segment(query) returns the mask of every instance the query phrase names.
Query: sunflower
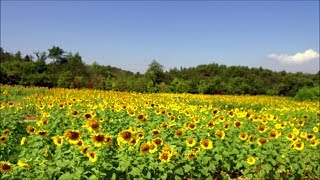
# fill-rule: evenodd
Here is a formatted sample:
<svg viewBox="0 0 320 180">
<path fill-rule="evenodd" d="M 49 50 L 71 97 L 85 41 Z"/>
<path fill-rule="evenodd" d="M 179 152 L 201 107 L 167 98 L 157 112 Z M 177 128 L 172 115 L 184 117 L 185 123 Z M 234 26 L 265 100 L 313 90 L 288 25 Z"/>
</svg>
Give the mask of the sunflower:
<svg viewBox="0 0 320 180">
<path fill-rule="evenodd" d="M 26 137 L 23 137 L 21 140 L 20 144 L 22 145 L 26 144 Z"/>
<path fill-rule="evenodd" d="M 58 146 L 59 147 L 61 147 L 63 143 L 63 137 L 61 136 L 55 136 L 53 137 L 52 137 L 54 144 Z"/>
<path fill-rule="evenodd" d="M 36 130 L 35 127 L 34 127 L 30 125 L 28 125 L 26 129 L 26 131 L 30 134 L 34 134 Z"/>
<path fill-rule="evenodd" d="M 218 131 L 220 130 L 216 131 L 215 135 L 221 139 L 223 140 L 225 137 L 225 132 L 223 131 Z"/>
<path fill-rule="evenodd" d="M 267 129 L 265 125 L 261 125 L 258 127 L 258 131 L 261 133 L 264 133 Z"/>
<path fill-rule="evenodd" d="M 275 138 L 276 139 L 281 135 L 278 130 L 272 130 L 269 135 L 271 138 Z"/>
<path fill-rule="evenodd" d="M 295 144 L 295 149 L 300 151 L 304 149 L 304 143 L 301 141 L 297 141 Z"/>
<path fill-rule="evenodd" d="M 86 155 L 88 151 L 88 149 L 91 147 L 87 145 L 84 146 L 82 146 L 81 151 L 80 149 L 81 154 Z"/>
<path fill-rule="evenodd" d="M 298 130 L 300 129 L 294 128 L 292 132 L 296 135 L 299 135 L 300 131 Z"/>
<path fill-rule="evenodd" d="M 175 133 L 180 139 L 183 135 L 183 131 L 181 130 L 176 130 Z"/>
<path fill-rule="evenodd" d="M 191 152 L 190 153 L 186 153 L 185 156 L 186 160 L 187 158 L 188 160 L 193 159 L 197 157 L 197 153 Z"/>
<path fill-rule="evenodd" d="M 219 114 L 219 110 L 217 109 L 213 109 L 211 113 L 215 116 L 215 115 Z"/>
<path fill-rule="evenodd" d="M 313 127 L 313 132 L 317 133 L 318 132 L 318 128 L 317 127 Z"/>
<path fill-rule="evenodd" d="M 173 154 L 173 148 L 168 145 L 165 145 L 162 150 L 162 152 L 167 152 L 171 154 Z"/>
<path fill-rule="evenodd" d="M 91 140 L 93 141 L 94 145 L 94 146 L 99 147 L 101 146 L 105 143 L 106 135 L 102 133 L 100 134 L 95 134 L 91 135 Z"/>
<path fill-rule="evenodd" d="M 70 143 L 72 144 L 76 144 L 77 143 L 80 138 L 81 140 L 81 135 L 80 131 L 76 130 L 72 130 L 68 129 L 70 130 L 66 130 L 64 134 L 65 139 Z"/>
<path fill-rule="evenodd" d="M 196 146 L 193 148 L 194 153 L 195 152 L 196 153 L 200 152 L 200 147 Z"/>
<path fill-rule="evenodd" d="M 249 156 L 247 159 L 247 163 L 250 165 L 256 164 L 255 163 L 256 161 L 254 157 L 253 156 Z"/>
<path fill-rule="evenodd" d="M 79 139 L 81 140 L 78 140 L 78 142 L 76 144 L 77 147 L 81 148 L 84 144 L 83 140 Z"/>
<path fill-rule="evenodd" d="M 146 122 L 147 120 L 145 115 L 143 114 L 139 114 L 138 113 L 137 118 L 140 122 Z"/>
<path fill-rule="evenodd" d="M 87 154 L 86 154 L 90 161 L 92 162 L 96 162 L 98 157 L 97 156 L 95 152 L 93 151 L 91 152 L 87 152 Z"/>
<path fill-rule="evenodd" d="M 242 122 L 237 120 L 235 121 L 234 122 L 234 127 L 239 128 L 242 126 Z"/>
<path fill-rule="evenodd" d="M 140 153 L 143 154 L 149 153 L 150 147 L 149 148 L 149 143 L 145 142 L 146 143 L 142 143 L 140 147 Z"/>
<path fill-rule="evenodd" d="M 208 122 L 207 127 L 209 129 L 214 129 L 215 124 L 214 120 L 212 120 Z"/>
<path fill-rule="evenodd" d="M 85 124 L 84 127 L 85 127 L 91 132 L 95 131 L 95 132 L 99 131 L 100 127 L 99 122 L 97 120 L 93 119 L 88 119 Z"/>
<path fill-rule="evenodd" d="M 30 168 L 29 164 L 23 162 L 19 160 L 17 164 L 18 166 L 25 169 L 29 169 Z"/>
<path fill-rule="evenodd" d="M 157 146 L 158 147 L 159 147 L 163 144 L 163 140 L 160 138 L 156 138 L 152 140 Z"/>
<path fill-rule="evenodd" d="M 221 116 L 218 118 L 219 122 L 224 122 L 225 121 L 225 117 L 223 116 Z"/>
<path fill-rule="evenodd" d="M 10 134 L 11 131 L 8 129 L 4 129 L 6 130 L 3 130 L 2 134 L 5 135 Z"/>
<path fill-rule="evenodd" d="M 152 131 L 152 135 L 155 136 L 160 134 L 160 130 L 155 129 L 153 130 Z"/>
<path fill-rule="evenodd" d="M 137 145 L 139 140 L 140 139 L 135 138 L 134 136 L 129 142 L 130 145 L 133 146 Z"/>
<path fill-rule="evenodd" d="M 318 142 L 317 140 L 313 139 L 310 141 L 310 146 L 315 147 L 317 146 Z"/>
<path fill-rule="evenodd" d="M 127 112 L 129 115 L 130 116 L 132 117 L 135 116 L 135 112 L 131 109 L 128 109 Z"/>
<path fill-rule="evenodd" d="M 43 130 L 39 130 L 39 132 L 38 130 L 36 134 L 43 137 L 47 136 L 48 132 L 49 131 Z"/>
<path fill-rule="evenodd" d="M 163 122 L 162 122 L 160 126 L 161 127 L 165 129 L 167 129 L 168 125 L 167 123 Z"/>
<path fill-rule="evenodd" d="M 188 124 L 188 129 L 193 130 L 195 130 L 197 125 L 195 124 L 197 123 L 191 122 Z"/>
<path fill-rule="evenodd" d="M 308 139 L 306 140 L 311 140 L 315 139 L 315 135 L 311 134 L 308 134 L 306 138 Z"/>
<path fill-rule="evenodd" d="M 0 161 L 0 172 L 5 173 L 11 173 L 13 170 L 13 165 L 12 164 L 8 162 Z"/>
<path fill-rule="evenodd" d="M 6 136 L 0 136 L 0 144 L 5 142 L 8 141 L 8 137 Z"/>
<path fill-rule="evenodd" d="M 196 140 L 195 139 L 190 137 L 191 138 L 187 138 L 185 142 L 188 147 L 192 147 L 195 146 L 196 142 Z"/>
<path fill-rule="evenodd" d="M 286 137 L 289 141 L 292 141 L 295 137 L 296 135 L 292 133 L 288 133 Z"/>
<path fill-rule="evenodd" d="M 260 146 L 264 145 L 267 141 L 267 139 L 265 138 L 260 138 L 257 140 L 259 145 Z"/>
<path fill-rule="evenodd" d="M 14 102 L 10 102 L 12 101 L 8 102 L 8 106 L 11 107 L 13 107 L 15 105 Z"/>
<path fill-rule="evenodd" d="M 168 163 L 170 160 L 172 156 L 172 154 L 168 152 L 164 151 L 164 152 L 159 153 L 159 160 L 160 158 L 161 162 L 166 163 Z"/>
<path fill-rule="evenodd" d="M 240 133 L 239 138 L 242 140 L 246 140 L 248 136 L 249 135 L 245 132 L 241 132 L 243 133 Z"/>
<path fill-rule="evenodd" d="M 208 139 L 204 139 L 200 141 L 201 148 L 206 149 L 212 149 L 213 148 L 212 141 Z"/>
<path fill-rule="evenodd" d="M 229 123 L 225 123 L 227 124 L 224 124 L 224 129 L 227 130 L 228 130 L 230 126 Z"/>
<path fill-rule="evenodd" d="M 137 132 L 137 136 L 139 139 L 143 139 L 144 137 L 144 132 L 143 131 L 139 131 Z"/>
<path fill-rule="evenodd" d="M 130 138 L 133 138 L 133 133 L 131 131 L 127 130 L 122 130 L 122 131 L 118 133 L 118 136 L 126 142 L 128 142 L 132 139 Z"/>
<path fill-rule="evenodd" d="M 248 143 L 251 144 L 254 142 L 255 138 L 253 135 L 250 135 L 248 139 Z"/>
<path fill-rule="evenodd" d="M 153 153 L 157 151 L 157 144 L 152 141 L 150 141 L 149 143 L 148 141 L 149 149 L 149 153 Z"/>
<path fill-rule="evenodd" d="M 305 132 L 301 132 L 300 135 L 300 137 L 306 139 L 307 137 L 307 133 Z"/>
<path fill-rule="evenodd" d="M 87 119 L 91 119 L 93 117 L 91 113 L 85 113 L 83 116 L 83 118 Z"/>
<path fill-rule="evenodd" d="M 298 124 L 300 127 L 304 126 L 305 122 L 306 121 L 300 120 L 299 119 Z"/>
</svg>

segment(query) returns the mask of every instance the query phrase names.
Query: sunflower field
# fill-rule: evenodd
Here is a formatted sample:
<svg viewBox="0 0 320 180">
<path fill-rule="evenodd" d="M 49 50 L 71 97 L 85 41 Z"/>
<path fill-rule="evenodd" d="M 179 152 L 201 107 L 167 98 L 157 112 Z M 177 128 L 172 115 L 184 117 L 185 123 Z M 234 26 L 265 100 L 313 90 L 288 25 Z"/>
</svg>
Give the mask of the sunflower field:
<svg viewBox="0 0 320 180">
<path fill-rule="evenodd" d="M 250 179 L 320 179 L 319 129 L 320 121 L 319 102 L 301 102 L 295 101 L 291 98 L 273 96 L 250 96 L 171 94 L 146 94 L 85 89 L 78 90 L 72 89 L 46 88 L 0 85 L 0 179 L 147 179 L 231 179 L 235 178 Z"/>
</svg>

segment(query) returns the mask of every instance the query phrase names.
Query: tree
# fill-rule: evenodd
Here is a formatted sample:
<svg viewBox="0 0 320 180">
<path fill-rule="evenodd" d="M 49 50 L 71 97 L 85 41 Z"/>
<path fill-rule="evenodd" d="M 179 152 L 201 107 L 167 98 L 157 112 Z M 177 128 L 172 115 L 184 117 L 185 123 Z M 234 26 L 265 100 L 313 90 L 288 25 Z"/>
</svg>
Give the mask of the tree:
<svg viewBox="0 0 320 180">
<path fill-rule="evenodd" d="M 157 62 L 158 61 L 153 60 L 149 65 L 149 67 L 146 72 L 145 75 L 148 79 L 155 83 L 156 84 L 154 85 L 162 83 L 165 77 L 165 74 L 163 70 L 165 68 L 162 65 Z"/>
<path fill-rule="evenodd" d="M 49 52 L 48 57 L 53 59 L 56 61 L 54 62 L 61 65 L 67 63 L 67 61 L 65 57 L 64 56 L 65 51 L 59 47 L 58 46 L 54 46 L 50 49 L 48 49 Z"/>
</svg>

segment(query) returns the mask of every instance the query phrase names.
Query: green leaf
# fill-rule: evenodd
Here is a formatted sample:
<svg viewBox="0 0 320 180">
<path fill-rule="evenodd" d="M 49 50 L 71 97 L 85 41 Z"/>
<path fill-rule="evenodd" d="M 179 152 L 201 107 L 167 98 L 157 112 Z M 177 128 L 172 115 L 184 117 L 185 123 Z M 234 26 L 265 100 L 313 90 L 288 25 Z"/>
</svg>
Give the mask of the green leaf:
<svg viewBox="0 0 320 180">
<path fill-rule="evenodd" d="M 211 159 L 211 157 L 204 157 L 203 160 L 203 164 L 208 164 L 208 163 Z"/>
<path fill-rule="evenodd" d="M 239 161 L 236 165 L 235 169 L 237 169 L 237 170 L 241 168 L 242 167 L 243 167 L 242 163 L 240 162 Z"/>
<path fill-rule="evenodd" d="M 114 174 L 113 172 L 111 179 L 112 180 L 116 180 L 116 176 L 117 177 L 115 172 Z"/>
<path fill-rule="evenodd" d="M 61 177 L 60 175 L 59 180 L 67 180 L 71 178 L 71 174 L 68 172 L 64 173 Z"/>
<path fill-rule="evenodd" d="M 179 168 L 174 172 L 179 175 L 183 175 L 184 173 L 182 168 Z"/>
<path fill-rule="evenodd" d="M 146 177 L 147 179 L 151 179 L 151 175 L 150 171 L 148 171 Z"/>
<path fill-rule="evenodd" d="M 167 178 L 167 174 L 166 173 L 162 175 L 161 178 L 161 179 L 166 180 Z"/>
<path fill-rule="evenodd" d="M 136 176 L 140 175 L 141 171 L 139 168 L 133 167 L 131 171 L 128 173 L 134 176 Z"/>
<path fill-rule="evenodd" d="M 98 180 L 98 177 L 96 175 L 92 175 L 87 179 L 90 180 Z"/>
<path fill-rule="evenodd" d="M 272 170 L 272 166 L 269 164 L 264 164 L 260 167 L 263 167 L 261 168 L 267 172 L 271 171 Z"/>
<path fill-rule="evenodd" d="M 192 168 L 189 164 L 186 164 L 184 167 L 184 169 L 185 173 L 189 172 Z"/>
<path fill-rule="evenodd" d="M 215 154 L 214 157 L 217 161 L 222 160 L 222 156 L 219 154 Z"/>
</svg>

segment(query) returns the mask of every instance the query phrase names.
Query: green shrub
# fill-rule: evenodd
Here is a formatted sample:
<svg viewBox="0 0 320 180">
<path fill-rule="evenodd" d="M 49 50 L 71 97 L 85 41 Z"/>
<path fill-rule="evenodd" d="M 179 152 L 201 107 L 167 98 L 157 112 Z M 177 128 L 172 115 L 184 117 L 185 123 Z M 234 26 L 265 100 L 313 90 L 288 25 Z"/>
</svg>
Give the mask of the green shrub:
<svg viewBox="0 0 320 180">
<path fill-rule="evenodd" d="M 319 87 L 314 87 L 310 88 L 304 87 L 300 89 L 296 94 L 294 98 L 296 100 L 303 101 L 307 101 L 312 100 L 310 101 L 316 100 L 320 100 L 320 91 Z"/>
</svg>

